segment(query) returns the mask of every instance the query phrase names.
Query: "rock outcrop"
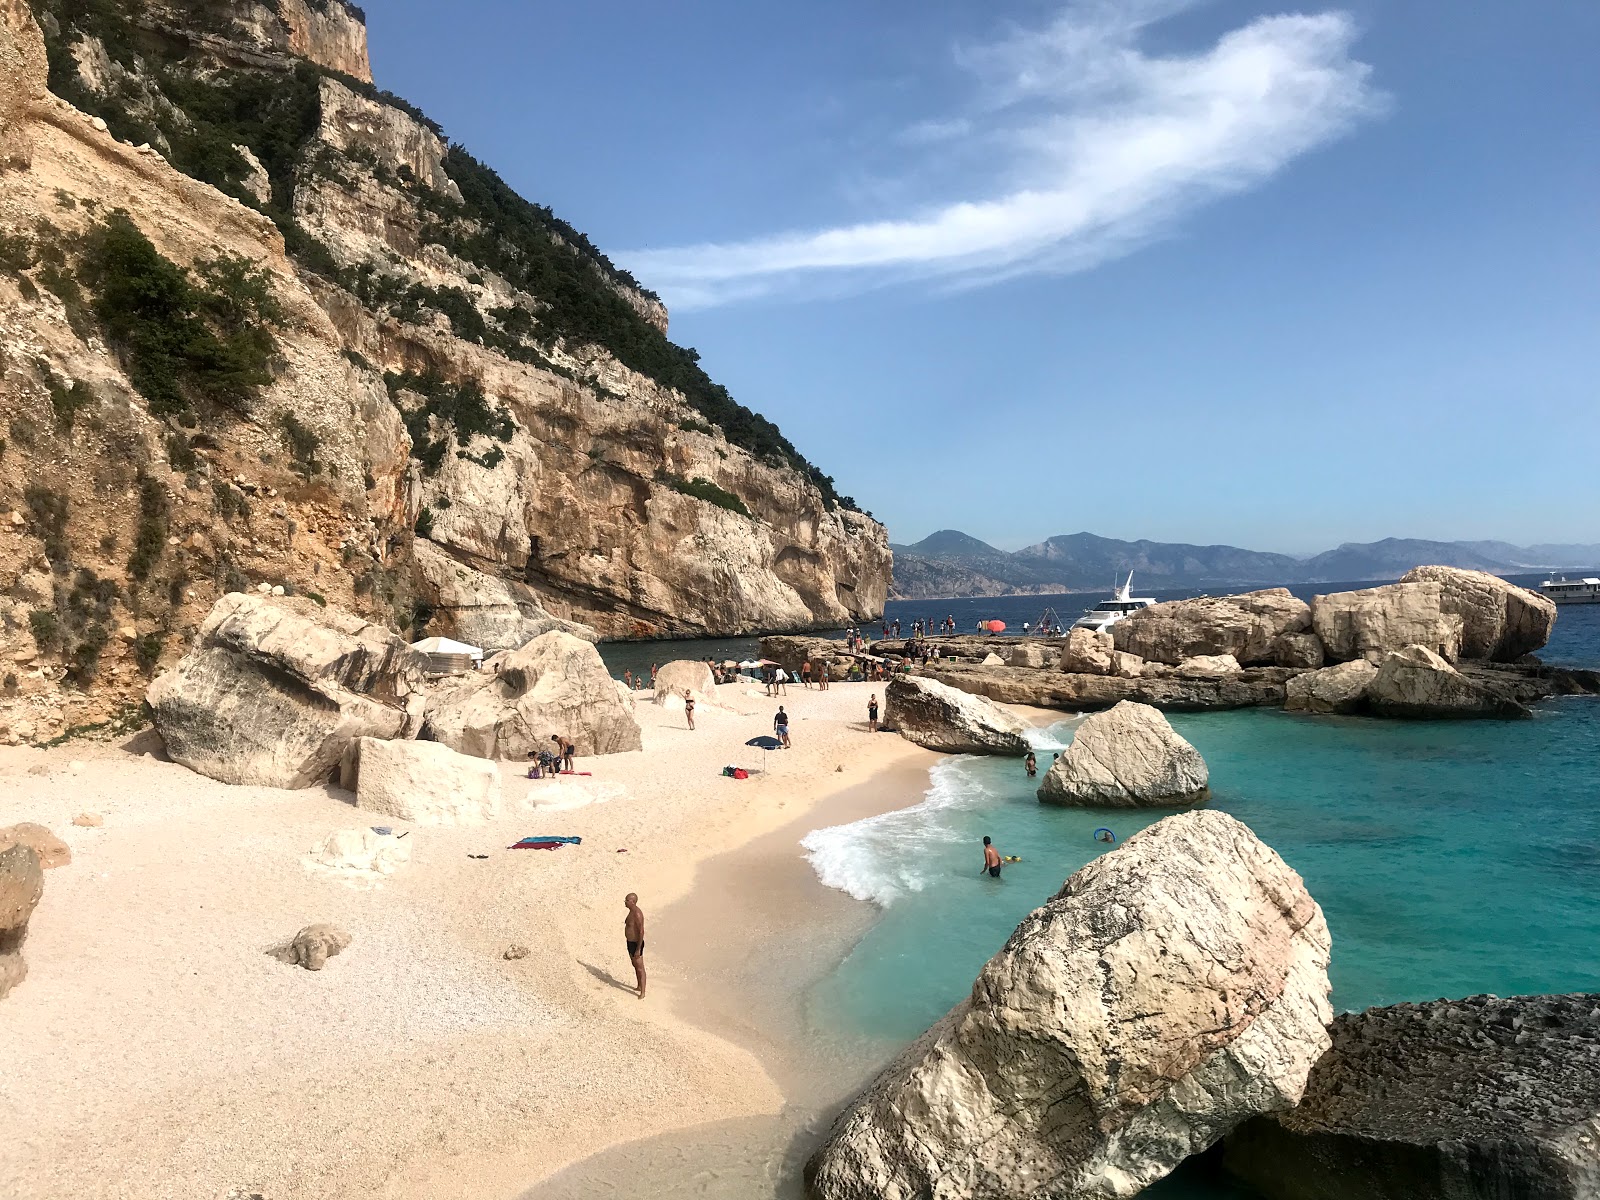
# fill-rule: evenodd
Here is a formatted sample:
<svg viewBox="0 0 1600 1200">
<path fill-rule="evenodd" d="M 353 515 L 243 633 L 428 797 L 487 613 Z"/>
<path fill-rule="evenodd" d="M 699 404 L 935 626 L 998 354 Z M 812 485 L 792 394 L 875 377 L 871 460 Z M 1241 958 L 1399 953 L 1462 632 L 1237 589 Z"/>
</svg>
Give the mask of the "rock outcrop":
<svg viewBox="0 0 1600 1200">
<path fill-rule="evenodd" d="M 691 693 L 698 702 L 715 698 L 715 676 L 710 666 L 701 660 L 675 660 L 660 667 L 656 676 L 653 700 L 658 705 L 666 705 L 670 700 L 681 708 L 685 692 Z"/>
<path fill-rule="evenodd" d="M 415 662 L 407 645 L 388 631 L 348 614 L 304 604 L 298 611 L 258 596 L 230 593 L 216 602 L 189 654 L 150 685 L 146 699 L 170 757 L 196 771 L 227 783 L 300 789 L 328 779 L 349 743 L 357 737 L 392 738 L 405 725 L 404 698 L 411 688 Z"/>
<path fill-rule="evenodd" d="M 1526 708 L 1471 681 L 1442 657 L 1425 647 L 1412 645 L 1387 655 L 1364 692 L 1364 706 L 1378 716 L 1413 718 L 1490 717 L 1513 717 L 1530 715 Z"/>
<path fill-rule="evenodd" d="M 849 656 L 844 642 L 825 638 L 788 635 L 764 636 L 760 641 L 760 657 L 778 663 L 793 679 L 799 679 L 802 666 L 808 660 L 812 665 L 814 679 L 823 665 L 827 666 L 831 680 L 843 679 L 858 661 Z"/>
<path fill-rule="evenodd" d="M 1327 1047 L 1329 933 L 1320 911 L 1296 873 L 1242 824 L 1220 812 L 1199 811 L 1162 820 L 1077 872 L 1053 899 L 1029 915 L 979 975 L 970 995 L 903 1054 L 844 1113 L 806 1171 L 815 1200 L 1108 1200 L 1132 1196 L 1251 1116 L 1288 1109 L 1298 1101 L 1312 1066 Z"/>
<path fill-rule="evenodd" d="M 924 674 L 961 690 L 1000 702 L 1081 712 L 1108 708 L 1126 699 L 1148 704 L 1166 711 L 1196 711 L 1261 706 L 1282 706 L 1285 698 L 1285 683 L 1298 672 L 1276 668 L 1248 668 L 1234 675 L 1208 679 L 1175 677 L 1166 666 L 1139 667 L 1139 674 L 1108 676 L 1009 668 L 991 668 L 963 663 L 934 663 L 923 669 Z M 1123 670 L 1131 670 L 1143 661 L 1128 655 L 1133 662 L 1119 660 Z"/>
<path fill-rule="evenodd" d="M 70 847 L 46 827 L 32 822 L 24 822 L 0 829 L 0 852 L 16 845 L 22 845 L 33 849 L 39 859 L 41 868 L 47 870 L 68 865 L 73 861 Z"/>
<path fill-rule="evenodd" d="M 499 816 L 503 805 L 499 767 L 484 758 L 465 755 L 437 742 L 388 741 L 362 737 L 357 745 L 356 807 L 403 821 L 425 825 L 466 825 L 482 823 Z"/>
<path fill-rule="evenodd" d="M 1309 1197 L 1359 1196 L 1366 1200 L 1415 1200 L 1428 1196 L 1458 1200 L 1583 1200 L 1600 1194 L 1600 995 L 1481 997 L 1379 1008 L 1341 1015 L 1331 1024 L 1332 1046 L 1314 1067 L 1297 1108 L 1250 1121 L 1228 1137 L 1226 1165 L 1272 1200 L 1304 1200 Z"/>
<path fill-rule="evenodd" d="M 282 962 L 314 971 L 322 970 L 328 959 L 339 954 L 351 944 L 351 934 L 330 924 L 319 923 L 304 927 L 287 941 L 269 949 L 266 953 Z"/>
<path fill-rule="evenodd" d="M 1017 646 L 1011 650 L 1006 660 L 1008 666 L 1033 669 L 1043 669 L 1051 664 L 1051 659 L 1055 657 L 1044 645 L 1034 642 L 1029 642 Z"/>
<path fill-rule="evenodd" d="M 885 687 L 884 725 L 924 748 L 950 753 L 993 754 L 1023 754 L 1028 750 L 1027 726 L 1022 720 L 983 699 L 923 676 L 896 676 Z"/>
<path fill-rule="evenodd" d="M 1058 664 L 1062 672 L 1098 675 L 1108 675 L 1114 672 L 1115 641 L 1110 633 L 1077 627 L 1069 631 Z"/>
<path fill-rule="evenodd" d="M 1311 624 L 1310 607 L 1285 589 L 1277 588 L 1230 596 L 1208 597 L 1160 603 L 1134 613 L 1113 625 L 1110 631 L 1118 650 L 1140 655 L 1144 659 L 1173 665 L 1197 656 L 1231 655 L 1242 665 L 1269 665 L 1275 663 L 1277 642 L 1282 636 L 1304 632 Z"/>
<path fill-rule="evenodd" d="M 1273 649 L 1273 663 L 1281 667 L 1315 669 L 1321 668 L 1325 662 L 1325 652 L 1320 639 L 1314 633 L 1302 632 L 1285 634 L 1276 639 Z"/>
<path fill-rule="evenodd" d="M 1378 673 L 1378 667 L 1364 659 L 1356 659 L 1349 662 L 1304 673 L 1288 681 L 1286 688 L 1285 708 L 1289 711 L 1319 714 L 1351 714 L 1361 710 L 1367 689 Z"/>
<path fill-rule="evenodd" d="M 38 856 L 30 846 L 17 844 L 0 851 L 0 999 L 26 977 L 27 965 L 21 954 L 30 918 L 43 893 L 43 875 Z"/>
<path fill-rule="evenodd" d="M 1185 659 L 1177 665 L 1176 672 L 1181 677 L 1204 678 L 1221 678 L 1237 674 L 1241 670 L 1240 663 L 1230 653 L 1217 655 L 1199 655 Z"/>
<path fill-rule="evenodd" d="M 881 613 L 891 565 L 885 532 L 766 422 L 706 377 L 692 352 L 669 343 L 662 303 L 550 211 L 525 202 L 411 107 L 370 87 L 361 14 L 342 0 L 201 0 L 181 5 L 37 5 L 5 0 L 0 10 L 0 341 L 16 350 L 0 380 L 0 432 L 7 435 L 0 518 L 16 517 L 0 550 L 0 657 L 19 666 L 0 703 L 0 742 L 39 741 L 138 701 L 151 675 L 175 661 L 220 595 L 265 584 L 325 600 L 416 639 L 432 632 L 511 649 L 561 619 L 619 638 L 836 627 Z M 155 368 L 99 300 L 118 274 L 99 271 L 99 249 L 114 211 L 127 214 L 118 266 L 194 287 L 194 311 L 166 313 L 151 340 L 209 351 Z M 440 580 L 424 561 L 431 549 L 484 578 Z"/>
<path fill-rule="evenodd" d="M 1037 790 L 1038 800 L 1046 804 L 1093 807 L 1171 807 L 1197 803 L 1210 795 L 1208 769 L 1198 750 L 1175 732 L 1160 711 L 1148 705 L 1125 701 L 1085 719 L 1076 731 L 1071 745 L 1056 759 Z"/>
<path fill-rule="evenodd" d="M 1461 653 L 1462 617 L 1444 610 L 1442 585 L 1430 580 L 1317 596 L 1311 601 L 1312 623 L 1329 661 L 1342 662 L 1364 657 L 1377 663 L 1385 654 L 1414 644 L 1423 646 L 1452 661 Z"/>
<path fill-rule="evenodd" d="M 606 754 L 641 749 L 640 728 L 621 700 L 594 644 L 558 631 L 540 635 L 520 649 L 493 656 L 479 672 L 446 683 L 429 703 L 423 735 L 464 754 L 485 758 L 524 759 L 531 752 L 554 749 L 552 734 L 571 739 L 579 756 Z"/>
<path fill-rule="evenodd" d="M 1557 619 L 1557 607 L 1551 599 L 1487 573 L 1441 566 L 1419 566 L 1402 577 L 1401 583 L 1436 582 L 1441 588 L 1441 609 L 1447 614 L 1459 616 L 1463 622 L 1460 654 L 1464 658 L 1512 662 L 1545 646 Z"/>
<path fill-rule="evenodd" d="M 412 548 L 421 592 L 433 596 L 430 633 L 450 637 L 492 653 L 519 648 L 544 632 L 559 631 L 594 642 L 598 636 L 590 626 L 557 618 L 543 608 L 528 585 L 480 571 L 460 562 L 429 542 L 418 540 Z"/>
</svg>

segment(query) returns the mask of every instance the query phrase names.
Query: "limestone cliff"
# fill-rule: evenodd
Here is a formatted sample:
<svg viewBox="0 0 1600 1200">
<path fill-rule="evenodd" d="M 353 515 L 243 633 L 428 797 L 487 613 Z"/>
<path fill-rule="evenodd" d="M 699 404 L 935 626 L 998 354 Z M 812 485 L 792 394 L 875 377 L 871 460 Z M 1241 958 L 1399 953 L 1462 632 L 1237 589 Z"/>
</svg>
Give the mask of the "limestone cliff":
<svg viewBox="0 0 1600 1200">
<path fill-rule="evenodd" d="M 218 594 L 276 586 L 357 610 L 405 633 L 483 630 L 508 643 L 569 619 L 610 638 L 830 627 L 881 612 L 891 558 L 883 531 L 768 423 L 705 376 L 694 352 L 671 344 L 662 303 L 551 212 L 523 200 L 412 107 L 372 86 L 361 12 L 340 0 L 179 0 L 83 5 L 64 0 L 0 0 L 0 512 L 0 739 L 37 740 L 110 711 L 181 650 Z"/>
</svg>

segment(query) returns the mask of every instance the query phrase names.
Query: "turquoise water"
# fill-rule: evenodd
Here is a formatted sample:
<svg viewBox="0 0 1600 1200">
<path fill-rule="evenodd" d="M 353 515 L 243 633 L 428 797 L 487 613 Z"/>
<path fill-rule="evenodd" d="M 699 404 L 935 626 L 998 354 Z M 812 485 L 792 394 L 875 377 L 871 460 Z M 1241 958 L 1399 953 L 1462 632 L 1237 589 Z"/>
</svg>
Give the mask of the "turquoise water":
<svg viewBox="0 0 1600 1200">
<path fill-rule="evenodd" d="M 1214 806 L 1242 819 L 1299 871 L 1325 912 L 1333 936 L 1332 997 L 1336 1010 L 1469 994 L 1600 990 L 1600 698 L 1549 701 L 1528 721 L 1405 723 L 1353 718 L 1310 718 L 1263 710 L 1170 716 L 1174 727 L 1200 750 L 1210 766 Z M 998 949 L 1023 915 L 1050 897 L 1066 877 L 1104 849 L 1092 835 L 1103 824 L 1124 838 L 1163 815 L 1049 809 L 1038 804 L 1019 761 L 956 757 L 936 766 L 928 798 L 918 808 L 812 834 L 806 844 L 823 881 L 881 905 L 881 918 L 838 969 L 819 983 L 808 998 L 807 1019 L 818 1033 L 860 1037 L 879 1050 L 908 1043 L 966 993 L 980 966 Z M 1592 667 L 1600 655 L 1600 611 L 1566 612 L 1549 658 Z M 1204 1184 L 1190 1173 L 1150 1193 L 1166 1197 L 1243 1196 L 1226 1185 Z M 981 837 L 986 833 L 1004 853 L 1024 856 L 996 882 L 981 873 Z M 1073 721 L 1051 730 L 1062 741 L 1070 739 Z"/>
</svg>

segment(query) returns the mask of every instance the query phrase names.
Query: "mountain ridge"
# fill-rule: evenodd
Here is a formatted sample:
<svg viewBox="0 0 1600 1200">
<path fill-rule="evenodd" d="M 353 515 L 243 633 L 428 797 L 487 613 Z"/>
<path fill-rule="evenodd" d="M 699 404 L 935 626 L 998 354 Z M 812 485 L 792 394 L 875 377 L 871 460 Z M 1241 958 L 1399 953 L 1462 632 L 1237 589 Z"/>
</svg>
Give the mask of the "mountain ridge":
<svg viewBox="0 0 1600 1200">
<path fill-rule="evenodd" d="M 1301 557 L 1229 546 L 1112 539 L 1085 532 L 1055 536 L 1009 553 L 959 530 L 944 529 L 912 544 L 890 543 L 895 558 L 892 594 L 897 599 L 1017 594 L 1102 588 L 1131 570 L 1154 587 L 1168 588 L 1298 584 L 1393 578 L 1424 562 L 1501 573 L 1582 568 L 1600 563 L 1600 544 L 1541 544 L 1524 548 L 1498 541 L 1440 541 L 1391 537 L 1368 543 L 1346 543 L 1319 554 Z"/>
</svg>

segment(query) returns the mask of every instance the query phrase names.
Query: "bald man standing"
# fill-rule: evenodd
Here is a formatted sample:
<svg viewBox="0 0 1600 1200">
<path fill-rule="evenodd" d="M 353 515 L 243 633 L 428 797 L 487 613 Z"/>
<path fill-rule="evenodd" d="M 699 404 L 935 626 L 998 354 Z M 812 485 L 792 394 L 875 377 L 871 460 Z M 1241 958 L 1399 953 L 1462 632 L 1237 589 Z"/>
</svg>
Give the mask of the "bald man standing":
<svg viewBox="0 0 1600 1200">
<path fill-rule="evenodd" d="M 625 920 L 625 937 L 628 955 L 636 973 L 638 997 L 642 1000 L 645 996 L 647 979 L 644 961 L 645 937 L 645 916 L 639 905 L 636 893 L 630 893 L 624 898 L 628 914 Z"/>
</svg>

